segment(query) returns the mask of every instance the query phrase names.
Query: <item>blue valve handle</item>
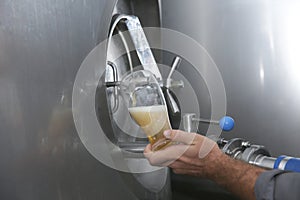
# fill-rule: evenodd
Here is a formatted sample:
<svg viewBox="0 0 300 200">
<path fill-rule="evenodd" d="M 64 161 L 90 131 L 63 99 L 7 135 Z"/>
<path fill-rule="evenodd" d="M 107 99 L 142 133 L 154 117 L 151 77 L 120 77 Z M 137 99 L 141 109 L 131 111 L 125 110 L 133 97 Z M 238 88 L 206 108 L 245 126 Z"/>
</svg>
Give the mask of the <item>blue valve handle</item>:
<svg viewBox="0 0 300 200">
<path fill-rule="evenodd" d="M 210 120 L 201 118 L 194 118 L 194 115 L 196 114 L 187 114 L 186 117 L 187 115 L 187 120 L 189 120 L 189 117 L 193 117 L 192 119 L 193 121 L 197 121 L 205 123 L 218 124 L 220 128 L 224 131 L 229 131 L 233 129 L 234 127 L 234 120 L 233 118 L 229 116 L 225 116 L 223 117 L 218 121 L 214 120 Z"/>
<path fill-rule="evenodd" d="M 229 131 L 233 129 L 234 127 L 234 119 L 232 117 L 228 116 L 225 116 L 221 118 L 219 122 L 219 124 L 220 128 L 224 131 Z"/>
<path fill-rule="evenodd" d="M 297 158 L 285 156 L 279 156 L 274 163 L 274 167 L 272 168 L 276 169 L 285 170 L 289 171 L 300 172 L 300 158 Z"/>
</svg>

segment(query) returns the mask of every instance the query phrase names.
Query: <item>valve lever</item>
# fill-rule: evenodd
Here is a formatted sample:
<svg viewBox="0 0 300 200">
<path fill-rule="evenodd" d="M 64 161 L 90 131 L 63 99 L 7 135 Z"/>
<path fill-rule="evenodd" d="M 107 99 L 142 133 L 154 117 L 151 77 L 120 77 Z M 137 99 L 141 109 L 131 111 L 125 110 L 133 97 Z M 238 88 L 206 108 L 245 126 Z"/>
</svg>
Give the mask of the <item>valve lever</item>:
<svg viewBox="0 0 300 200">
<path fill-rule="evenodd" d="M 225 116 L 220 119 L 219 121 L 206 119 L 201 118 L 197 118 L 195 117 L 196 115 L 192 113 L 188 113 L 183 116 L 184 129 L 188 132 L 191 132 L 192 130 L 192 122 L 195 121 L 205 123 L 220 125 L 218 126 L 224 131 L 231 131 L 234 127 L 234 120 L 233 118 L 229 116 Z"/>
</svg>

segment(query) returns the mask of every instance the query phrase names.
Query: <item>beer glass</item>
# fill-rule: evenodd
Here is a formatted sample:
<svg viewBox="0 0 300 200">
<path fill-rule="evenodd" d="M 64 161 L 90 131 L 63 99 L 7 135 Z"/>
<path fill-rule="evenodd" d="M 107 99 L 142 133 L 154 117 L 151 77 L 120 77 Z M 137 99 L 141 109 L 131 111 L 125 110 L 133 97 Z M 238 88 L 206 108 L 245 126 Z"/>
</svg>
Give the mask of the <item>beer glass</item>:
<svg viewBox="0 0 300 200">
<path fill-rule="evenodd" d="M 162 133 L 166 130 L 171 129 L 166 105 L 164 97 L 158 82 L 152 73 L 148 71 L 144 70 L 141 70 L 130 73 L 123 78 L 121 84 L 121 88 L 124 100 L 127 105 L 130 115 L 135 122 L 139 125 L 146 135 L 152 145 L 152 150 L 154 151 L 162 149 L 170 145 L 170 140 L 166 139 Z"/>
</svg>

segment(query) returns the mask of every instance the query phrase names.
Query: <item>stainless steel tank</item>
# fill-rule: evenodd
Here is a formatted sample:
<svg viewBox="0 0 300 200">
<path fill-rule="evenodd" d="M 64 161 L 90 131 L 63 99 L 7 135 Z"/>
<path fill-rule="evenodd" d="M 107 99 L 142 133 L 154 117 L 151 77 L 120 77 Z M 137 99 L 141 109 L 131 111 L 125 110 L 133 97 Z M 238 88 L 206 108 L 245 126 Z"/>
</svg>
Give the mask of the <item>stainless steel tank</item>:
<svg viewBox="0 0 300 200">
<path fill-rule="evenodd" d="M 138 16 L 144 26 L 160 26 L 160 1 L 153 0 L 149 1 L 123 0 L 117 1 L 104 0 L 98 1 L 73 0 L 57 1 L 1 1 L 0 6 L 0 127 L 0 199 L 28 199 L 32 200 L 47 199 L 171 199 L 169 174 L 166 168 L 147 173 L 136 173 L 124 172 L 111 168 L 100 162 L 90 153 L 79 136 L 74 123 L 72 105 L 72 95 L 74 82 L 80 66 L 86 57 L 97 45 L 108 37 L 111 23 L 115 14 L 128 14 Z M 106 96 L 99 96 L 95 110 L 101 101 L 106 101 Z M 164 180 L 163 184 L 157 189 L 156 180 Z M 106 68 L 107 62 L 99 63 L 99 68 Z M 102 123 L 111 123 L 109 116 Z M 108 135 L 115 135 L 111 129 Z M 143 158 L 139 157 L 135 162 Z"/>
<path fill-rule="evenodd" d="M 299 61 L 297 54 L 300 44 L 298 35 L 300 27 L 297 21 L 299 17 L 298 11 L 300 6 L 299 1 L 270 1 L 266 0 L 260 1 L 228 1 L 224 2 L 203 0 L 184 2 L 177 0 L 173 1 L 165 0 L 162 4 L 163 11 L 162 22 L 163 27 L 174 29 L 188 35 L 205 47 L 220 70 L 225 85 L 227 100 L 227 113 L 235 118 L 236 126 L 232 132 L 223 133 L 223 137 L 242 137 L 256 143 L 265 145 L 274 155 L 287 154 L 299 156 L 298 139 L 299 141 L 300 115 L 299 99 L 300 95 L 299 78 Z"/>
<path fill-rule="evenodd" d="M 185 1 L 177 0 L 163 0 L 162 5 L 162 26 L 179 31 L 188 35 L 194 39 L 206 49 L 218 67 L 224 82 L 227 99 L 227 114 L 234 117 L 236 124 L 232 132 L 223 132 L 221 136 L 227 138 L 244 138 L 254 143 L 263 145 L 270 151 L 273 156 L 288 155 L 299 157 L 299 147 L 298 142 L 300 138 L 299 130 L 300 126 L 300 80 L 299 53 L 300 42 L 299 37 L 300 26 L 298 22 L 300 5 L 299 1 L 290 0 L 286 1 L 278 0 L 273 1 L 263 0 L 234 1 L 198 0 Z M 198 188 L 195 193 L 199 190 L 201 182 L 194 179 L 188 181 L 186 177 L 176 177 L 176 183 L 172 185 L 179 191 L 185 193 L 181 188 L 185 186 L 189 188 Z M 202 184 L 204 189 L 208 184 Z"/>
<path fill-rule="evenodd" d="M 177 87 L 169 91 L 174 96 L 182 114 L 193 112 L 199 117 L 216 120 L 223 114 L 228 114 L 235 118 L 236 124 L 234 131 L 220 135 L 228 139 L 237 137 L 244 138 L 254 143 L 263 145 L 275 156 L 286 154 L 299 157 L 299 151 L 297 147 L 300 112 L 299 64 L 297 54 L 300 44 L 298 37 L 300 28 L 297 22 L 300 5 L 297 1 L 282 1 L 256 0 L 239 2 L 231 0 L 222 2 L 214 0 L 187 1 L 175 0 L 150 0 L 88 1 L 66 0 L 57 2 L 43 1 L 4 1 L 0 3 L 0 155 L 0 199 L 171 199 L 171 193 L 169 172 L 165 169 L 150 170 L 151 172 L 135 173 L 130 171 L 132 166 L 150 167 L 141 154 L 148 140 L 135 137 L 121 130 L 117 120 L 124 117 L 119 112 L 116 99 L 121 95 L 110 84 L 124 75 L 130 68 L 141 64 L 136 52 L 127 52 L 126 43 L 128 37 L 124 23 L 118 23 L 116 29 L 111 28 L 119 15 L 137 16 L 144 27 L 162 27 L 172 29 L 185 34 L 204 48 L 199 52 L 187 52 L 173 78 L 179 83 Z M 81 92 L 79 87 L 74 89 L 74 84 L 82 66 L 88 66 L 95 63 L 95 74 L 105 71 L 96 82 L 83 82 L 82 96 L 89 93 L 89 88 L 96 87 L 92 106 L 97 116 L 97 125 L 102 127 L 112 147 L 110 153 L 118 155 L 111 159 L 112 163 L 126 163 L 129 171 L 110 168 L 93 152 L 100 148 L 101 141 L 84 138 L 81 121 L 73 118 L 81 114 L 74 107 L 74 91 Z M 173 199 L 233 199 L 234 197 L 207 180 L 171 175 Z M 157 62 L 163 79 L 167 80 L 172 60 L 180 53 L 168 51 L 169 36 L 176 33 L 165 29 L 157 39 L 161 42 L 152 51 Z M 216 114 L 212 109 L 218 94 L 207 85 L 207 80 L 196 71 L 191 61 L 185 58 L 190 57 L 200 59 L 204 74 L 216 66 L 225 90 L 219 97 L 220 112 Z M 107 43 L 100 57 L 105 59 L 94 63 L 89 61 L 97 56 L 99 43 L 108 38 L 112 32 L 111 48 Z M 221 130 L 200 123 L 197 127 L 198 132 L 210 134 Z M 116 60 L 108 60 L 109 56 L 117 55 L 121 51 L 126 52 Z M 144 31 L 151 44 L 152 29 Z M 181 121 L 172 127 L 184 128 Z M 174 124 L 179 115 L 174 115 Z M 180 45 L 182 40 L 173 42 Z"/>
</svg>

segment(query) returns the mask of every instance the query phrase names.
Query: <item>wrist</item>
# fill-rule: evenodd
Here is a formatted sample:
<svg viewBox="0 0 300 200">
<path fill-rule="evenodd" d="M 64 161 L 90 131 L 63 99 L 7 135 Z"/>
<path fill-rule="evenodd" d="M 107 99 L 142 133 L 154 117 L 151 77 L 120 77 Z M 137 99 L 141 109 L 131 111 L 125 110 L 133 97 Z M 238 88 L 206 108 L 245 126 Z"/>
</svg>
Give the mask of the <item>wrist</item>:
<svg viewBox="0 0 300 200">
<path fill-rule="evenodd" d="M 219 177 L 220 177 L 223 170 L 223 166 L 226 165 L 226 164 L 230 158 L 221 151 L 217 145 L 212 149 L 212 151 L 206 156 L 208 157 L 204 158 L 204 170 L 205 178 L 207 178 L 211 180 L 216 182 Z"/>
</svg>

